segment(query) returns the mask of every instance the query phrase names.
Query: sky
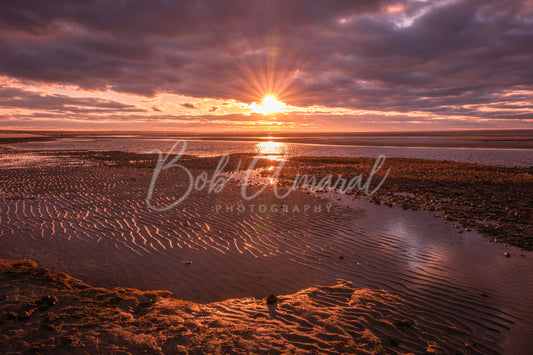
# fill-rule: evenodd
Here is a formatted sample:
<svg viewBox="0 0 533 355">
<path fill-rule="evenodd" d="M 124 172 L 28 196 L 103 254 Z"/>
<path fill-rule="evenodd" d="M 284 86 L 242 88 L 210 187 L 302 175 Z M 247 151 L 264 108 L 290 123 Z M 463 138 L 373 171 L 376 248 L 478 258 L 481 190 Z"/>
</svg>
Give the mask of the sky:
<svg viewBox="0 0 533 355">
<path fill-rule="evenodd" d="M 399 1 L 365 0 L 172 1 L 110 0 L 2 0 L 0 4 L 0 129 L 73 130 L 143 130 L 231 132 L 244 131 L 427 131 L 466 129 L 533 129 L 533 0 L 403 0 Z"/>
</svg>

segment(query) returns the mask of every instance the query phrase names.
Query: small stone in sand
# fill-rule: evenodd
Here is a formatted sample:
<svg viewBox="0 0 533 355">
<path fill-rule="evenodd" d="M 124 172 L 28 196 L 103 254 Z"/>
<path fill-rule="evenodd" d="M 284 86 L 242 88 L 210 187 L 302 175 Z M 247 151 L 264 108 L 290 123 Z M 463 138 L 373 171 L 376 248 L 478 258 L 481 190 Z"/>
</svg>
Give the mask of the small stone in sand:
<svg viewBox="0 0 533 355">
<path fill-rule="evenodd" d="M 338 259 L 339 257 L 339 260 L 343 260 L 344 258 L 344 256 L 343 255 L 339 255 Z"/>
<path fill-rule="evenodd" d="M 414 322 L 408 320 L 404 320 L 402 321 L 397 321 L 393 322 L 394 325 L 399 328 L 412 328 L 414 324 Z"/>
<path fill-rule="evenodd" d="M 39 311 L 45 310 L 56 304 L 58 301 L 57 297 L 46 295 L 48 296 L 43 296 L 40 300 L 36 301 L 35 304 L 38 308 Z"/>
<path fill-rule="evenodd" d="M 483 297 L 487 298 L 488 296 L 486 293 L 482 292 L 480 292 L 480 295 Z"/>
<path fill-rule="evenodd" d="M 5 315 L 6 319 L 11 320 L 15 319 L 17 318 L 17 314 L 14 312 L 7 312 Z"/>
<path fill-rule="evenodd" d="M 185 263 L 184 264 L 188 265 L 192 264 L 192 261 L 188 260 L 183 262 Z"/>
<path fill-rule="evenodd" d="M 266 303 L 269 304 L 273 304 L 278 302 L 278 298 L 273 294 L 272 293 L 268 295 L 266 299 Z"/>
<path fill-rule="evenodd" d="M 509 252 L 505 252 L 505 255 L 508 259 L 510 257 L 510 253 Z"/>
</svg>

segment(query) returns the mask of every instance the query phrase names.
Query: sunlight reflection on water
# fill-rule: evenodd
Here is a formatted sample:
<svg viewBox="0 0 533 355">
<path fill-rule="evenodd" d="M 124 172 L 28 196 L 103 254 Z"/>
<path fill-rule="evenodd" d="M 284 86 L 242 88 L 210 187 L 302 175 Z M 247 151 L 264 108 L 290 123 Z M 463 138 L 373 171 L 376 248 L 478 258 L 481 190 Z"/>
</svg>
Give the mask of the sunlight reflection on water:
<svg viewBox="0 0 533 355">
<path fill-rule="evenodd" d="M 272 142 L 269 141 L 265 142 L 261 142 L 256 144 L 255 146 L 257 154 L 261 154 L 264 158 L 277 161 L 286 160 L 288 156 L 287 146 L 285 143 L 277 142 Z"/>
<path fill-rule="evenodd" d="M 270 156 L 271 160 L 282 160 L 289 156 L 356 157 L 376 157 L 383 153 L 387 158 L 411 158 L 445 160 L 507 166 L 531 166 L 533 161 L 533 149 L 466 148 L 439 147 L 369 146 L 343 145 L 329 145 L 277 142 L 272 139 L 261 142 L 218 140 L 201 140 L 187 139 L 187 154 L 201 156 L 214 156 L 237 153 L 259 153 Z M 157 149 L 165 152 L 169 150 L 178 138 L 147 139 L 143 138 L 99 138 L 81 141 L 63 139 L 47 142 L 28 142 L 7 145 L 17 149 L 46 150 L 77 150 L 120 151 L 142 153 Z"/>
</svg>

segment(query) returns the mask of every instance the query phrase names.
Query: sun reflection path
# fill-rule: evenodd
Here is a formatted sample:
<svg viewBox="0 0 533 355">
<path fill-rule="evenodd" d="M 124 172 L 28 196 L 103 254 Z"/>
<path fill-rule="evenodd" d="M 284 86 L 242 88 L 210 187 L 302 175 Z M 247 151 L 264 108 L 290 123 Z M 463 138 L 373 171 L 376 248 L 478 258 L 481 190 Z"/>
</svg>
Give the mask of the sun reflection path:
<svg viewBox="0 0 533 355">
<path fill-rule="evenodd" d="M 260 154 L 266 159 L 279 161 L 286 160 L 288 154 L 287 147 L 286 143 L 265 141 L 266 142 L 261 142 L 256 144 L 255 148 L 258 154 Z"/>
</svg>

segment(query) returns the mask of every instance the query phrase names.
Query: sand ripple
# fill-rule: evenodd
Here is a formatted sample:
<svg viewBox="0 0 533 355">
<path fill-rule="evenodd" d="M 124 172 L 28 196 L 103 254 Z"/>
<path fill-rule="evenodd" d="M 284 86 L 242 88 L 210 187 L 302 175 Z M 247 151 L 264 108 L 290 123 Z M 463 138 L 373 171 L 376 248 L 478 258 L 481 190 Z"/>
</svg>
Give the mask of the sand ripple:
<svg viewBox="0 0 533 355">
<path fill-rule="evenodd" d="M 144 202 L 152 171 L 148 169 L 108 168 L 48 168 L 0 170 L 1 189 L 0 206 L 0 255 L 4 258 L 31 258 L 45 266 L 58 269 L 98 286 L 111 287 L 120 286 L 144 289 L 169 289 L 177 297 L 199 302 L 209 302 L 248 296 L 263 297 L 270 292 L 286 294 L 319 284 L 332 285 L 344 280 L 337 288 L 322 288 L 305 294 L 307 304 L 316 313 L 334 310 L 339 319 L 326 331 L 313 331 L 320 317 L 314 322 L 297 314 L 302 311 L 289 304 L 281 305 L 278 312 L 286 325 L 299 330 L 290 342 L 325 350 L 322 342 L 336 339 L 356 328 L 362 316 L 368 322 L 375 322 L 379 338 L 404 338 L 406 348 L 423 351 L 431 342 L 417 345 L 408 328 L 399 330 L 390 322 L 377 321 L 379 312 L 410 312 L 423 335 L 453 332 L 453 341 L 436 343 L 444 349 L 456 348 L 459 340 L 467 343 L 475 338 L 478 353 L 498 352 L 505 342 L 524 330 L 532 333 L 533 305 L 533 281 L 531 256 L 522 257 L 519 250 L 489 243 L 474 233 L 457 234 L 454 227 L 423 213 L 372 205 L 361 201 L 351 205 L 334 205 L 329 213 L 325 206 L 332 201 L 301 192 L 289 196 L 284 202 L 289 206 L 320 205 L 322 211 L 280 213 L 251 211 L 249 202 L 244 213 L 235 210 L 242 202 L 236 187 L 228 187 L 220 194 L 195 193 L 174 209 L 160 213 L 151 211 Z M 169 175 L 161 178 L 152 204 L 163 205 L 172 202 L 183 186 L 177 176 Z M 384 301 L 380 304 L 366 301 L 364 311 L 357 308 L 364 298 L 364 292 L 378 292 L 382 289 L 403 300 Z M 257 205 L 280 204 L 271 194 L 264 194 L 252 202 Z M 223 312 L 227 318 L 240 318 L 239 307 Z M 354 290 L 353 284 L 378 291 Z M 511 250 L 512 258 L 503 257 L 504 250 Z M 216 205 L 222 205 L 222 211 L 216 213 Z M 234 206 L 234 212 L 226 211 L 227 206 Z"/>
</svg>

